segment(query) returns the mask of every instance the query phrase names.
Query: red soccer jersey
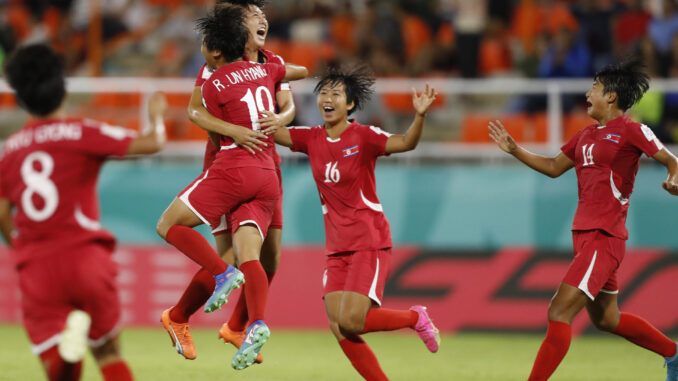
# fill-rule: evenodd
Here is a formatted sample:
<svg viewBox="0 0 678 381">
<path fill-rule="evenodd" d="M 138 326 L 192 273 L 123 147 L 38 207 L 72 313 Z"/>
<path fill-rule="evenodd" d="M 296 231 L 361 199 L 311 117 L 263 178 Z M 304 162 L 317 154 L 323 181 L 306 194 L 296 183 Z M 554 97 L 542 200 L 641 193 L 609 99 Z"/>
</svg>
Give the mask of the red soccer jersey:
<svg viewBox="0 0 678 381">
<path fill-rule="evenodd" d="M 294 146 L 293 150 L 305 153 L 309 156 L 312 173 L 319 191 L 325 225 L 327 254 L 350 251 L 383 249 L 392 247 L 390 227 L 377 196 L 374 171 L 377 157 L 385 154 L 385 144 L 390 135 L 377 127 L 361 125 L 353 120 L 340 137 L 334 141 L 328 137 L 323 126 L 309 127 L 293 127 L 289 129 Z"/>
<path fill-rule="evenodd" d="M 579 203 L 571 230 L 583 230 L 600 229 L 618 238 L 629 239 L 625 224 L 630 196 L 632 192 L 640 156 L 644 153 L 648 156 L 652 156 L 664 147 L 648 126 L 635 122 L 624 116 L 608 122 L 605 126 L 591 125 L 581 130 L 568 142 L 561 149 L 564 154 L 574 161 L 578 182 Z"/>
<path fill-rule="evenodd" d="M 262 109 L 275 112 L 275 85 L 284 78 L 286 71 L 285 66 L 275 63 L 260 64 L 252 62 L 241 61 L 223 66 L 214 72 L 210 78 L 202 86 L 203 101 L 208 111 L 213 115 L 227 122 L 256 130 L 260 129 L 256 121 L 260 118 Z M 271 169 L 276 169 L 277 163 L 274 154 L 274 143 L 272 135 L 267 140 L 268 146 L 261 151 L 253 155 L 235 144 L 231 138 L 222 136 L 220 150 L 216 157 L 214 164 L 219 164 L 220 168 L 256 167 Z"/>
<path fill-rule="evenodd" d="M 219 147 L 216 147 L 208 138 L 206 145 L 206 149 L 204 159 L 203 171 L 208 169 L 214 161 L 219 150 Z M 264 49 L 260 49 L 261 56 L 264 58 L 264 62 L 259 63 L 277 63 L 284 65 L 285 63 L 283 59 L 269 50 Z M 206 80 L 209 79 L 212 73 L 205 63 L 200 69 L 195 84 L 196 87 L 201 87 Z M 281 90 L 290 90 L 289 85 L 278 82 L 276 85 L 276 93 Z M 274 146 L 273 151 L 274 159 L 278 165 L 281 161 Z"/>
<path fill-rule="evenodd" d="M 18 264 L 82 242 L 97 241 L 113 246 L 115 242 L 113 236 L 102 228 L 99 222 L 99 210 L 96 188 L 100 168 L 108 156 L 125 156 L 134 134 L 127 130 L 90 120 L 72 119 L 55 119 L 31 122 L 10 137 L 5 143 L 0 161 L 0 185 L 2 195 L 16 207 L 14 218 L 17 235 L 13 241 Z"/>
</svg>

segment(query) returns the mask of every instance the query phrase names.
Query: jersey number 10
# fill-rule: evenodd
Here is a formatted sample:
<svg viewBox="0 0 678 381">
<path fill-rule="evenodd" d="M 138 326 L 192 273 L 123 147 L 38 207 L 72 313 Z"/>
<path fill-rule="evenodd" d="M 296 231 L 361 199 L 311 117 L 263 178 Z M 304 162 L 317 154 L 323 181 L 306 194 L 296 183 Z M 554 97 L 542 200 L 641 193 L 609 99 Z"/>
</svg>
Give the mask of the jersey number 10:
<svg viewBox="0 0 678 381">
<path fill-rule="evenodd" d="M 260 130 L 260 124 L 257 122 L 260 118 L 260 112 L 265 110 L 267 111 L 274 112 L 274 105 L 273 98 L 269 90 L 264 86 L 259 86 L 253 94 L 252 89 L 248 89 L 246 94 L 240 100 L 247 104 L 248 109 L 252 124 L 252 129 L 256 131 Z M 263 95 L 265 94 L 268 104 L 268 108 L 264 103 Z"/>
</svg>

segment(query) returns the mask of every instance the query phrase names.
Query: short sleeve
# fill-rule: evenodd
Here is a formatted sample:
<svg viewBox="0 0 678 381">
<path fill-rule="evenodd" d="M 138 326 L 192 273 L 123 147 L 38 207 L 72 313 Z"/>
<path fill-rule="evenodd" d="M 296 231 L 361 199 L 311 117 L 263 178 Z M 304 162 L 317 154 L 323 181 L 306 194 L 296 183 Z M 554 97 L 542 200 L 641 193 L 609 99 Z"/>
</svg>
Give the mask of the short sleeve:
<svg viewBox="0 0 678 381">
<path fill-rule="evenodd" d="M 133 139 L 137 136 L 136 132 L 121 127 L 93 121 L 83 122 L 82 137 L 79 142 L 80 148 L 84 151 L 90 154 L 103 157 L 110 156 L 114 156 L 121 157 L 125 156 Z"/>
<path fill-rule="evenodd" d="M 268 63 L 266 64 L 265 65 L 266 69 L 270 74 L 272 77 L 272 79 L 276 84 L 283 80 L 285 76 L 286 72 L 286 70 L 285 66 L 279 63 Z M 277 91 L 277 87 L 276 85 L 276 89 Z"/>
<path fill-rule="evenodd" d="M 207 64 L 203 64 L 203 65 L 200 69 L 196 78 L 195 85 L 197 87 L 199 87 L 203 85 L 207 79 L 209 79 L 212 73 L 207 66 Z"/>
<path fill-rule="evenodd" d="M 375 126 L 370 126 L 364 130 L 363 135 L 365 142 L 364 146 L 366 150 L 370 155 L 375 157 L 387 155 L 385 151 L 386 141 L 393 135 Z"/>
<path fill-rule="evenodd" d="M 564 155 L 574 162 L 575 162 L 575 155 L 576 151 L 575 150 L 578 142 L 582 133 L 585 129 L 582 129 L 577 132 L 572 138 L 561 147 L 561 151 L 562 151 Z"/>
<path fill-rule="evenodd" d="M 647 126 L 643 124 L 639 124 L 630 126 L 627 141 L 632 145 L 644 153 L 650 158 L 663 148 L 663 145 L 655 135 L 653 131 Z"/>
<path fill-rule="evenodd" d="M 292 151 L 305 153 L 308 154 L 308 149 L 309 145 L 312 135 L 313 131 L 312 127 L 291 127 L 288 129 L 293 143 Z"/>
</svg>

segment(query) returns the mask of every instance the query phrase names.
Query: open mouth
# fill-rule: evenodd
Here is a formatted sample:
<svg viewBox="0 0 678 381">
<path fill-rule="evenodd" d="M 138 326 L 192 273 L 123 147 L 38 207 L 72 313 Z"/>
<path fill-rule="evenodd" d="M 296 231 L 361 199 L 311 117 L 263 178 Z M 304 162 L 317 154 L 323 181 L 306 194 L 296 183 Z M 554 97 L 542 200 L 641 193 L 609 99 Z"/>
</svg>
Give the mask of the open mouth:
<svg viewBox="0 0 678 381">
<path fill-rule="evenodd" d="M 257 30 L 256 34 L 261 37 L 265 37 L 266 33 L 266 29 L 264 28 L 262 28 Z"/>
<path fill-rule="evenodd" d="M 323 108 L 324 112 L 329 113 L 329 112 L 333 112 L 334 110 L 334 108 L 328 106 L 324 106 Z"/>
</svg>

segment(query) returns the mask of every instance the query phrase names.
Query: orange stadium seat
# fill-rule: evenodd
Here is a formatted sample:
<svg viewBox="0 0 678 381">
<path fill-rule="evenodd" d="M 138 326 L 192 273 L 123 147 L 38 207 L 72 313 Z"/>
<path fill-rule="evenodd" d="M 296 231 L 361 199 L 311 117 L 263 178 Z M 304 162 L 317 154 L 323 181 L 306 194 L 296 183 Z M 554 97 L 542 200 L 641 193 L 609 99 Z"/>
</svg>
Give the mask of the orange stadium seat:
<svg viewBox="0 0 678 381">
<path fill-rule="evenodd" d="M 531 120 L 524 114 L 510 114 L 497 117 L 482 113 L 469 113 L 464 116 L 462 123 L 462 131 L 461 138 L 462 142 L 471 143 L 488 143 L 492 141 L 489 135 L 488 125 L 490 121 L 499 119 L 507 130 L 516 141 L 525 142 L 525 131 Z"/>
<path fill-rule="evenodd" d="M 4 93 L 0 94 L 0 108 L 14 108 L 18 106 L 15 99 L 14 95 L 11 93 Z"/>
<path fill-rule="evenodd" d="M 563 123 L 563 140 L 566 141 L 576 134 L 577 132 L 585 127 L 595 123 L 595 121 L 584 111 L 576 111 L 569 114 L 565 115 Z"/>
<path fill-rule="evenodd" d="M 539 143 L 545 143 L 548 139 L 548 118 L 546 113 L 537 113 L 532 115 L 530 124 L 529 129 L 526 133 L 526 141 L 536 142 Z"/>
</svg>

